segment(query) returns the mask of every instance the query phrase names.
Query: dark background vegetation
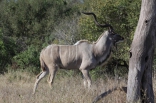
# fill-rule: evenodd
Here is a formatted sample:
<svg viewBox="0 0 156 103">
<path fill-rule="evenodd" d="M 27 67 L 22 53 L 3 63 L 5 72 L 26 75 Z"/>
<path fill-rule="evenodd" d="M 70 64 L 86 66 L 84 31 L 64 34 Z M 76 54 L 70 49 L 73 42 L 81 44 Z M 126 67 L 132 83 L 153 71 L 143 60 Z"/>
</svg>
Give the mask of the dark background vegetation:
<svg viewBox="0 0 156 103">
<path fill-rule="evenodd" d="M 136 1 L 128 0 L 79 0 L 19 0 L 1 0 L 0 5 L 1 9 L 0 10 L 0 72 L 3 73 L 9 70 L 25 70 L 30 72 L 36 74 L 40 71 L 39 56 L 41 50 L 48 45 L 53 43 L 60 44 L 74 44 L 78 40 L 82 39 L 86 39 L 92 42 L 97 40 L 98 38 L 105 29 L 103 28 L 99 28 L 95 25 L 92 17 L 84 15 L 80 12 L 93 12 L 97 15 L 99 23 L 104 23 L 106 22 L 110 24 L 114 27 L 116 33 L 122 35 L 125 39 L 125 41 L 119 44 L 117 50 L 113 49 L 112 57 L 108 63 L 108 64 L 103 67 L 97 67 L 96 69 L 92 70 L 92 74 L 95 76 L 106 73 L 112 75 L 117 75 L 121 76 L 127 73 L 128 69 L 129 49 L 133 36 L 137 23 L 139 16 L 141 0 L 134 0 Z"/>
</svg>

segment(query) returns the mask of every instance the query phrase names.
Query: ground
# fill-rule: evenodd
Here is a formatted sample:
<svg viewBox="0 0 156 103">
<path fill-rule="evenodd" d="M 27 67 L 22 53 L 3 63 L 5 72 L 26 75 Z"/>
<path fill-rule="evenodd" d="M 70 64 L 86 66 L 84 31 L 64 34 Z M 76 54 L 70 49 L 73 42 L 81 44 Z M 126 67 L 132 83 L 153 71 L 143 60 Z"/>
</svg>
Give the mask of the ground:
<svg viewBox="0 0 156 103">
<path fill-rule="evenodd" d="M 125 103 L 126 99 L 126 93 L 123 88 L 124 87 L 125 87 L 127 83 L 126 79 L 114 80 L 116 79 L 104 78 L 106 79 L 99 78 L 93 81 L 91 89 L 84 88 L 83 83 L 83 81 L 80 75 L 74 76 L 64 76 L 56 77 L 53 86 L 51 90 L 47 82 L 47 77 L 40 82 L 35 95 L 32 94 L 33 87 L 35 80 L 35 75 L 23 72 L 11 72 L 3 75 L 0 75 L 0 103 L 92 103 L 98 95 L 103 94 L 103 97 L 96 103 Z M 156 92 L 156 79 L 154 79 L 154 84 L 153 82 L 155 94 Z"/>
</svg>

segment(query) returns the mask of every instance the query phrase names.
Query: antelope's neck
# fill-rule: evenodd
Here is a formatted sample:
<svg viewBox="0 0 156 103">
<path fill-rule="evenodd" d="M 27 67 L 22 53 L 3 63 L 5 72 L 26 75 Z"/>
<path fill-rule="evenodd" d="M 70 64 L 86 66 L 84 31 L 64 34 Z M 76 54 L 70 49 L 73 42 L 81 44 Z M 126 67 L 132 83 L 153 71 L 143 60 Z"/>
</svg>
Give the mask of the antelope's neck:
<svg viewBox="0 0 156 103">
<path fill-rule="evenodd" d="M 99 65 L 99 63 L 102 63 L 108 59 L 111 53 L 112 44 L 112 40 L 111 42 L 108 38 L 102 38 L 94 45 L 93 50 L 94 55 Z"/>
</svg>

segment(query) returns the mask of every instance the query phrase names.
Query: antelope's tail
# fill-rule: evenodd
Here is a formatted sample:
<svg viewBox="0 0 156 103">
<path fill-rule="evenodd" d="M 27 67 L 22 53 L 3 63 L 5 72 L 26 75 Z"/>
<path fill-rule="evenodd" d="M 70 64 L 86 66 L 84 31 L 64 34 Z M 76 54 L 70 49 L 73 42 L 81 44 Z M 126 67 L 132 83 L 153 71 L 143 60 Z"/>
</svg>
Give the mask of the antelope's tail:
<svg viewBox="0 0 156 103">
<path fill-rule="evenodd" d="M 47 72 L 47 67 L 43 59 L 42 58 L 42 54 L 40 54 L 40 64 L 42 71 L 41 73 L 37 75 L 37 77 L 38 79 L 40 75 L 45 71 Z"/>
<path fill-rule="evenodd" d="M 42 55 L 40 55 L 40 64 L 42 71 L 46 71 L 46 65 L 43 59 L 42 60 Z"/>
</svg>

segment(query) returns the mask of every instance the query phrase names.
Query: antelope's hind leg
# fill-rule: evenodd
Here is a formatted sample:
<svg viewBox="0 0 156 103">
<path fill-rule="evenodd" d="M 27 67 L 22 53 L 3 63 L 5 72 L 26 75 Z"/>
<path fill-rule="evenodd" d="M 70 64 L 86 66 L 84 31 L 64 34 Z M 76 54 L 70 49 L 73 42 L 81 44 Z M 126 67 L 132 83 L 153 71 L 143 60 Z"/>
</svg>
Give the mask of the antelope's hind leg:
<svg viewBox="0 0 156 103">
<path fill-rule="evenodd" d="M 35 94 L 38 84 L 42 78 L 46 76 L 48 73 L 48 71 L 42 71 L 39 75 L 38 73 L 36 80 L 33 91 L 33 94 Z"/>
<path fill-rule="evenodd" d="M 57 67 L 49 66 L 49 78 L 48 82 L 51 89 L 52 89 L 52 85 L 54 80 L 57 69 Z"/>
</svg>

